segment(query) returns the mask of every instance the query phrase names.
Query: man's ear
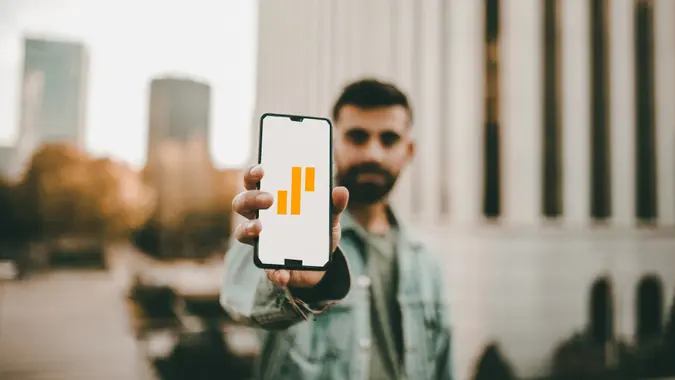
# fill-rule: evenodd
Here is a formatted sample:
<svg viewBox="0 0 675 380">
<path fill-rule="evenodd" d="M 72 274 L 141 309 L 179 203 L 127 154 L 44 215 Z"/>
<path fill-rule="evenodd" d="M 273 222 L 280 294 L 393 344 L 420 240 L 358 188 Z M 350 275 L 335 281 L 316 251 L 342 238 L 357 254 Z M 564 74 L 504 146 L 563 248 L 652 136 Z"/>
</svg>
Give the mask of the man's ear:
<svg viewBox="0 0 675 380">
<path fill-rule="evenodd" d="M 413 141 L 409 141 L 408 144 L 407 150 L 408 158 L 409 160 L 413 158 L 415 154 L 415 142 Z"/>
</svg>

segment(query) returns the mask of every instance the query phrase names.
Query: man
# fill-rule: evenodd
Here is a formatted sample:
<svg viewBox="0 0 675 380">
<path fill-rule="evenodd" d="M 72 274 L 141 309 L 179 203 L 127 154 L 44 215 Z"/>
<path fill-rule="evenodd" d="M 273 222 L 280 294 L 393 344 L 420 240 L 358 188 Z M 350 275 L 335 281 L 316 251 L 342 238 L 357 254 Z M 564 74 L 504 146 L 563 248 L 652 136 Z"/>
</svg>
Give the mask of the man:
<svg viewBox="0 0 675 380">
<path fill-rule="evenodd" d="M 333 254 L 331 266 L 324 272 L 274 270 L 262 271 L 253 264 L 251 243 L 264 227 L 254 217 L 256 210 L 270 208 L 273 202 L 272 196 L 254 189 L 264 174 L 263 167 L 253 166 L 244 177 L 246 190 L 233 199 L 234 210 L 250 220 L 236 227 L 235 236 L 238 241 L 225 256 L 226 276 L 221 295 L 221 304 L 236 320 L 261 328 L 262 346 L 258 378 L 279 380 L 320 379 L 343 380 L 390 379 L 422 380 L 426 379 L 451 380 L 450 330 L 441 272 L 438 264 L 424 246 L 412 236 L 390 208 L 387 197 L 401 171 L 413 156 L 414 148 L 411 134 L 412 110 L 405 95 L 394 86 L 373 80 L 362 80 L 346 87 L 334 106 L 334 150 L 338 186 L 333 191 Z"/>
</svg>

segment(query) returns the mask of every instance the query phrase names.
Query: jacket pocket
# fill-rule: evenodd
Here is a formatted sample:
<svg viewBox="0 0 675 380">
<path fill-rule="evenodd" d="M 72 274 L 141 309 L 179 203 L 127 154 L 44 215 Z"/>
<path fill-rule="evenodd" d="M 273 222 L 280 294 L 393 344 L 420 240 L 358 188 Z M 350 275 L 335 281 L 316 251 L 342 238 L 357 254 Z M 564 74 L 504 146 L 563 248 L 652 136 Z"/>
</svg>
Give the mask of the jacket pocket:
<svg viewBox="0 0 675 380">
<path fill-rule="evenodd" d="M 283 380 L 287 379 L 291 380 L 320 380 L 324 366 L 323 362 L 312 362 L 295 350 L 291 349 L 283 354 L 279 353 L 284 356 L 281 363 L 277 374 L 273 379 Z"/>
<path fill-rule="evenodd" d="M 442 306 L 433 300 L 415 299 L 401 301 L 402 310 L 405 316 L 404 319 L 405 340 L 406 354 L 415 356 L 424 361 L 425 366 L 429 361 L 435 361 L 440 353 L 440 338 L 443 331 L 443 326 L 440 318 Z"/>
</svg>

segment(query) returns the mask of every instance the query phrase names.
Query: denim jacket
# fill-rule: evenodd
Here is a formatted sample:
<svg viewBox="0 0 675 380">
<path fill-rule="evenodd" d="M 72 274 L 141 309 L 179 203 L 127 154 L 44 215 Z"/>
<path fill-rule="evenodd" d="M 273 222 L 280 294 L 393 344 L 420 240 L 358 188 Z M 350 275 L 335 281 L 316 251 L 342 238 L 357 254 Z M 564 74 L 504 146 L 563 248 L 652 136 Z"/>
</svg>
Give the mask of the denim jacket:
<svg viewBox="0 0 675 380">
<path fill-rule="evenodd" d="M 368 380 L 370 357 L 368 353 L 371 344 L 369 280 L 364 259 L 358 250 L 358 245 L 350 231 L 355 228 L 355 223 L 346 211 L 341 219 L 342 235 L 340 246 L 333 255 L 332 263 L 317 288 L 321 288 L 321 294 L 311 294 L 279 288 L 270 282 L 263 271 L 253 264 L 252 247 L 236 242 L 225 256 L 225 277 L 220 299 L 222 305 L 235 321 L 260 328 L 261 349 L 256 378 L 262 380 L 302 380 L 307 379 Z M 445 294 L 440 266 L 433 255 L 399 223 L 399 240 L 397 249 L 399 272 L 399 288 L 397 297 L 401 308 L 404 347 L 403 372 L 407 380 L 452 380 L 450 323 L 448 313 L 448 298 Z"/>
</svg>

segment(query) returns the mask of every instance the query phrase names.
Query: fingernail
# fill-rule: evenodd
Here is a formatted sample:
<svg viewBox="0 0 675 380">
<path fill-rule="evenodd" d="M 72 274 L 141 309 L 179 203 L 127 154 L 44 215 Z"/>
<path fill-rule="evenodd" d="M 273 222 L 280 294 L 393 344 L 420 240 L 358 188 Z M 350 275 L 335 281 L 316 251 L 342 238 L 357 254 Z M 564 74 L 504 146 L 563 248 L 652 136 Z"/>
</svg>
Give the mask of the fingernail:
<svg viewBox="0 0 675 380">
<path fill-rule="evenodd" d="M 253 221 L 249 222 L 248 222 L 247 226 L 247 230 L 250 232 L 252 232 L 255 228 L 256 223 Z"/>
<path fill-rule="evenodd" d="M 258 175 L 262 173 L 262 169 L 261 165 L 256 165 L 258 166 L 253 167 L 250 172 L 253 175 Z"/>
<path fill-rule="evenodd" d="M 272 198 L 270 194 L 264 193 L 262 193 L 256 196 L 256 200 L 262 202 L 266 202 L 272 200 Z"/>
</svg>

